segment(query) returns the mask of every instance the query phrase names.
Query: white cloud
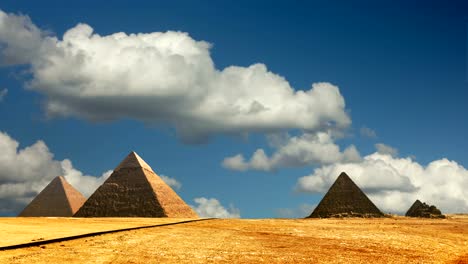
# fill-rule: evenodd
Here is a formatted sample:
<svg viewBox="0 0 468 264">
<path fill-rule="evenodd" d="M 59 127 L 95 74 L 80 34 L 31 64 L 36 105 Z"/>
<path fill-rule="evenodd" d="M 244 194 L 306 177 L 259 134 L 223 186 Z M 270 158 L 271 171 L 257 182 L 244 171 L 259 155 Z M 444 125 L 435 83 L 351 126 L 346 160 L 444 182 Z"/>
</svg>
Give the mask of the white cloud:
<svg viewBox="0 0 468 264">
<path fill-rule="evenodd" d="M 179 189 L 182 187 L 182 184 L 174 178 L 164 175 L 160 175 L 160 176 L 165 183 L 171 187 L 178 190 Z"/>
<path fill-rule="evenodd" d="M 390 146 L 386 145 L 382 143 L 377 143 L 379 144 L 375 144 L 376 150 L 377 148 L 377 152 L 381 154 L 387 154 L 394 157 L 398 156 L 398 151 L 397 149 Z"/>
<path fill-rule="evenodd" d="M 41 48 L 43 46 L 44 38 L 47 34 L 46 32 L 42 31 L 35 26 L 27 16 L 21 16 L 9 15 L 0 10 L 0 39 L 2 44 L 1 57 L 1 64 L 4 65 L 25 64 L 29 64 L 31 60 L 35 58 L 38 52 Z"/>
<path fill-rule="evenodd" d="M 0 90 L 0 102 L 4 100 L 4 99 L 8 93 L 8 89 L 5 88 L 5 89 Z"/>
<path fill-rule="evenodd" d="M 410 158 L 398 158 L 376 152 L 367 156 L 359 163 L 340 163 L 324 166 L 314 170 L 313 174 L 299 178 L 296 189 L 303 192 L 320 193 L 326 192 L 339 174 L 344 171 L 363 189 L 381 210 L 388 212 L 404 213 L 416 199 L 437 205 L 444 213 L 468 212 L 468 170 L 454 161 L 443 159 L 433 161 L 426 166 L 421 165 Z"/>
<path fill-rule="evenodd" d="M 40 140 L 30 146 L 20 149 L 18 142 L 5 133 L 0 131 L 0 214 L 16 214 L 30 201 L 55 177 L 60 175 L 64 176 L 66 180 L 86 196 L 88 196 L 109 176 L 112 171 L 105 172 L 101 177 L 95 177 L 86 175 L 74 168 L 70 160 L 66 159 L 62 161 L 56 160 L 44 142 Z"/>
<path fill-rule="evenodd" d="M 268 137 L 271 146 L 277 150 L 269 158 L 263 149 L 257 149 L 253 154 L 250 160 L 246 161 L 243 155 L 239 154 L 224 159 L 222 163 L 223 167 L 234 170 L 244 171 L 249 169 L 256 170 L 269 171 L 286 167 L 297 167 L 311 165 L 331 164 L 337 162 L 343 161 L 348 162 L 360 162 L 361 156 L 353 144 L 341 152 L 339 146 L 335 144 L 329 133 L 320 132 L 315 134 L 303 134 L 295 137 L 274 135 Z"/>
<path fill-rule="evenodd" d="M 327 83 L 314 83 L 311 89 L 295 91 L 283 77 L 269 71 L 264 64 L 259 63 L 246 67 L 229 66 L 223 69 L 216 69 L 210 55 L 210 44 L 192 39 L 187 33 L 172 31 L 134 34 L 118 33 L 102 36 L 95 33 L 89 25 L 80 24 L 68 30 L 61 39 L 42 31 L 25 16 L 4 13 L 0 10 L 0 41 L 2 61 L 8 64 L 22 63 L 31 65 L 32 80 L 28 81 L 28 87 L 46 96 L 46 113 L 51 116 L 75 116 L 90 120 L 111 120 L 123 118 L 133 118 L 147 123 L 168 124 L 174 126 L 182 140 L 192 141 L 205 139 L 216 133 L 276 132 L 286 129 L 301 129 L 309 132 L 332 128 L 340 129 L 349 126 L 351 122 L 345 110 L 345 102 L 337 86 Z"/>
<path fill-rule="evenodd" d="M 70 160 L 66 159 L 60 162 L 63 170 L 63 174 L 67 181 L 82 193 L 85 197 L 89 197 L 112 173 L 114 171 L 110 170 L 103 173 L 98 177 L 87 175 L 85 175 L 80 171 L 74 168 Z"/>
<path fill-rule="evenodd" d="M 365 127 L 361 127 L 360 132 L 361 136 L 371 138 L 377 138 L 377 136 L 376 132 L 372 129 L 364 126 Z"/>
<path fill-rule="evenodd" d="M 315 208 L 317 204 L 301 204 L 299 207 L 295 208 L 278 208 L 276 211 L 277 216 L 281 218 L 304 218 L 310 215 Z"/>
<path fill-rule="evenodd" d="M 249 167 L 249 165 L 245 160 L 243 156 L 244 155 L 238 154 L 237 155 L 230 157 L 225 158 L 222 163 L 223 168 L 224 167 L 232 170 L 243 171 L 247 170 Z"/>
<path fill-rule="evenodd" d="M 198 198 L 193 199 L 197 205 L 192 207 L 200 217 L 204 217 L 206 218 L 210 217 L 217 218 L 240 218 L 240 213 L 239 209 L 235 208 L 231 205 L 229 209 L 224 208 L 217 199 L 213 198 L 207 198 L 202 197 Z"/>
</svg>

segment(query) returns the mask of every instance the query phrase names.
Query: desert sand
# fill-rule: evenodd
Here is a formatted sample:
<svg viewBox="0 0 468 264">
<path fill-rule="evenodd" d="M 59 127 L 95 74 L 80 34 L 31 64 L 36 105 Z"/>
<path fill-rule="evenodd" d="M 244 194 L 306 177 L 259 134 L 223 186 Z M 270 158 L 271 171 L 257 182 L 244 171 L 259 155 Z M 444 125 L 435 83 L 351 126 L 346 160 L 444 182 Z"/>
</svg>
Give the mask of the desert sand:
<svg viewBox="0 0 468 264">
<path fill-rule="evenodd" d="M 0 234 L 2 234 L 0 241 L 0 247 L 31 242 L 35 241 L 53 239 L 63 237 L 103 231 L 153 225 L 183 221 L 188 219 L 160 218 L 73 218 L 51 217 L 12 217 L 10 218 L 0 218 Z M 0 256 L 4 253 L 0 251 Z"/>
<path fill-rule="evenodd" d="M 359 219 L 216 219 L 170 226 L 158 227 L 103 235 L 21 249 L 0 251 L 0 263 L 187 263 L 205 263 L 209 262 L 234 263 L 421 263 L 468 263 L 468 216 L 449 216 L 449 219 L 422 219 L 398 217 L 391 218 Z M 182 220 L 165 218 L 110 218 L 88 219 L 56 218 L 9 218 L 0 220 L 0 231 L 3 235 L 2 244 L 27 241 L 39 237 L 47 238 L 92 231 L 141 225 L 145 225 Z"/>
</svg>

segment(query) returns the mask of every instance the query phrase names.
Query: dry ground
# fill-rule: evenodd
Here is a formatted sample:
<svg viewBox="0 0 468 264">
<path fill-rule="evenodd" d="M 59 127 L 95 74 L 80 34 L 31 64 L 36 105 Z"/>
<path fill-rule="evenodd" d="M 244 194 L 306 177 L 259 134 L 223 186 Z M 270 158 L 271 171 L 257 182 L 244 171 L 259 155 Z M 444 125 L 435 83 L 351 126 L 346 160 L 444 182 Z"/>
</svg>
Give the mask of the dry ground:
<svg viewBox="0 0 468 264">
<path fill-rule="evenodd" d="M 159 218 L 75 218 L 53 217 L 13 217 L 11 218 L 0 218 L 0 247 L 36 241 L 45 240 L 88 233 L 110 230 L 121 229 L 135 227 L 168 223 L 187 220 L 189 219 Z"/>
<path fill-rule="evenodd" d="M 307 219 L 213 220 L 116 233 L 23 249 L 0 251 L 0 263 L 190 263 L 222 262 L 229 263 L 321 263 L 325 262 L 342 263 L 468 263 L 468 216 L 454 216 L 450 219 L 438 220 L 404 218 L 400 217 L 381 219 Z M 172 219 L 114 219 L 15 219 L 9 218 L 7 223 L 0 218 L 0 231 L 9 230 L 2 240 L 15 241 L 14 237 L 29 228 L 30 235 L 46 237 L 64 233 L 56 227 L 72 231 L 76 227 L 80 227 L 80 232 L 88 227 L 94 230 L 101 228 L 108 229 L 142 223 L 144 225 L 167 221 Z M 38 220 L 41 228 L 34 231 L 31 227 Z M 28 240 L 24 232 L 20 241 Z"/>
</svg>

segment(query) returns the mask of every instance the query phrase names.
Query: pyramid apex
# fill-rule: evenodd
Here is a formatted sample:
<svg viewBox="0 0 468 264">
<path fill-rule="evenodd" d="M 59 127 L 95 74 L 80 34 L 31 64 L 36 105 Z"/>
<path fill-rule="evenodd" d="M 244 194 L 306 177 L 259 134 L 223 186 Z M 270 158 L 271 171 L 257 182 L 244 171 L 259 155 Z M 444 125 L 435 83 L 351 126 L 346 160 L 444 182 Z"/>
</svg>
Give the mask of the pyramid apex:
<svg viewBox="0 0 468 264">
<path fill-rule="evenodd" d="M 135 151 L 131 151 L 127 156 L 114 170 L 115 171 L 125 168 L 144 168 L 152 171 L 152 168 L 138 155 Z"/>
<path fill-rule="evenodd" d="M 339 176 L 336 178 L 335 182 L 337 182 L 350 183 L 355 184 L 354 182 L 349 175 L 345 172 L 341 172 Z"/>
<path fill-rule="evenodd" d="M 63 187 L 65 183 L 68 183 L 66 179 L 62 176 L 55 176 L 57 177 L 53 178 L 51 182 L 50 183 L 50 184 L 54 183 L 55 184 L 61 184 Z"/>
<path fill-rule="evenodd" d="M 63 177 L 65 176 L 60 175 L 58 176 L 57 176 L 52 180 L 58 180 L 65 181 L 67 180 Z"/>
<path fill-rule="evenodd" d="M 344 177 L 351 178 L 345 173 L 347 172 L 341 172 L 339 176 L 337 177 Z"/>
</svg>

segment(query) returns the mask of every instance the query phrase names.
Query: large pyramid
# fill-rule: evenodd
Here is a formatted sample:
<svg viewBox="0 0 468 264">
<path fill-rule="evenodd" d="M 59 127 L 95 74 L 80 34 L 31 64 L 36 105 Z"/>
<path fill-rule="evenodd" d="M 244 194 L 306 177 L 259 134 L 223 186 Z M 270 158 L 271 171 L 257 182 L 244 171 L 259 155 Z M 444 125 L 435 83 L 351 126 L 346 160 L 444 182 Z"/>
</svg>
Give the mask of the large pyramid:
<svg viewBox="0 0 468 264">
<path fill-rule="evenodd" d="M 309 217 L 314 218 L 341 217 L 380 217 L 384 215 L 380 211 L 351 179 L 345 172 L 342 172 L 334 183 L 330 188 L 321 201 Z"/>
<path fill-rule="evenodd" d="M 58 176 L 51 181 L 30 203 L 19 215 L 21 217 L 50 216 L 56 216 L 69 217 L 73 216 L 78 209 L 82 206 L 86 199 L 83 195 L 68 183 L 62 176 Z"/>
<path fill-rule="evenodd" d="M 198 218 L 196 214 L 159 176 L 155 174 L 151 167 L 140 157 L 135 152 L 131 152 L 115 169 L 111 175 L 90 197 L 75 215 L 77 217 L 165 217 Z"/>
</svg>

